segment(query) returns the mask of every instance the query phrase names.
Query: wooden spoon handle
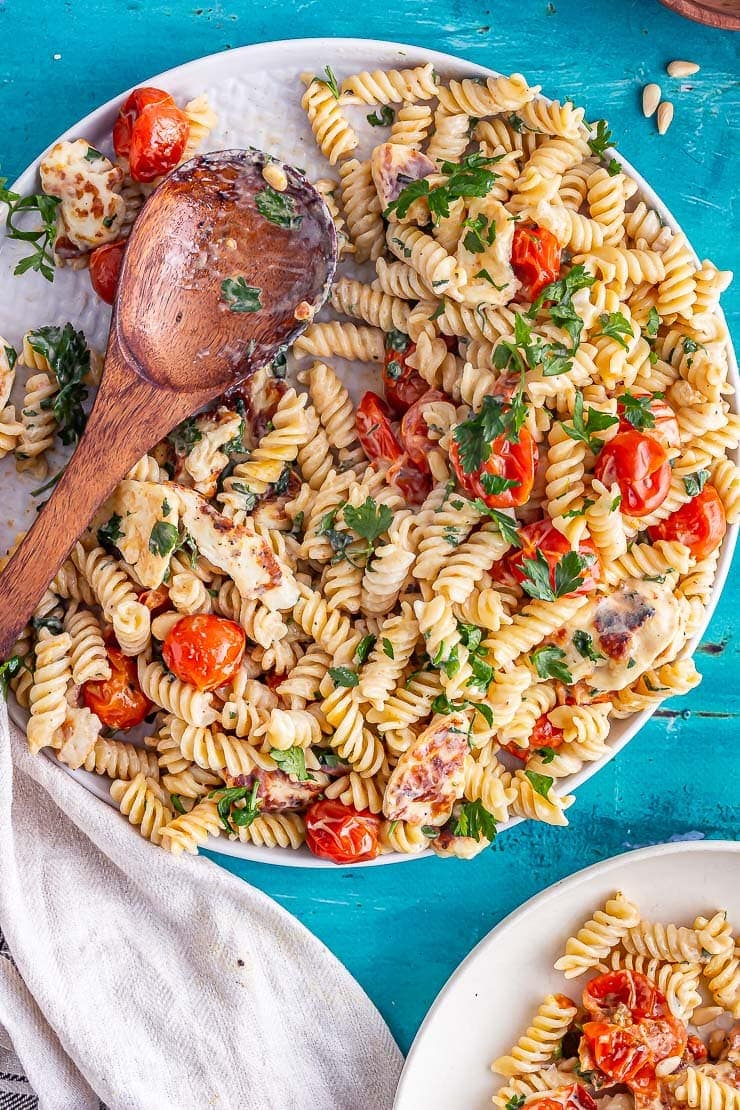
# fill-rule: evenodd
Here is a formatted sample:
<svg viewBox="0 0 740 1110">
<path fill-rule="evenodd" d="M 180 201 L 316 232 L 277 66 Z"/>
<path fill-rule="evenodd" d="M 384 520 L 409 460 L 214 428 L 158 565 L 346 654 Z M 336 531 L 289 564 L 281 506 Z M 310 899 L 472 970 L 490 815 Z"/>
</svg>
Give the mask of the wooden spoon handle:
<svg viewBox="0 0 740 1110">
<path fill-rule="evenodd" d="M 115 345 L 110 344 L 103 379 L 84 435 L 57 485 L 0 577 L 0 661 L 7 657 L 51 580 L 68 554 L 76 539 L 89 523 L 98 506 L 145 451 L 198 405 L 198 396 L 165 391 L 126 369 Z"/>
</svg>

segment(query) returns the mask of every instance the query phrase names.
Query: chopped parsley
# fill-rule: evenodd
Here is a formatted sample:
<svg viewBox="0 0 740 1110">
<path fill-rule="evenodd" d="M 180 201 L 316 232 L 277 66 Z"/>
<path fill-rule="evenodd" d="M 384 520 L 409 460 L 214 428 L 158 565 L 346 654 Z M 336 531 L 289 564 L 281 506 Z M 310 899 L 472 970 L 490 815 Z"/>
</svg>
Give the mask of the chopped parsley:
<svg viewBox="0 0 740 1110">
<path fill-rule="evenodd" d="M 554 645 L 544 645 L 533 652 L 530 658 L 539 677 L 543 679 L 555 679 L 569 685 L 573 683 L 573 675 L 565 663 L 565 652 L 561 649 Z"/>
<path fill-rule="evenodd" d="M 584 658 L 594 662 L 604 659 L 604 656 L 595 649 L 592 637 L 587 631 L 578 629 L 574 632 L 572 638 L 573 645 L 579 654 Z"/>
<path fill-rule="evenodd" d="M 57 232 L 57 209 L 61 202 L 60 198 L 39 194 L 22 197 L 6 188 L 7 178 L 0 178 L 0 203 L 7 204 L 6 225 L 8 239 L 26 242 L 32 246 L 31 253 L 19 261 L 13 271 L 17 277 L 30 270 L 39 271 L 46 280 L 54 282 L 54 244 Z M 40 229 L 32 230 L 17 225 L 17 217 L 29 212 L 35 212 L 40 216 L 42 225 Z"/>
<path fill-rule="evenodd" d="M 284 750 L 271 749 L 270 754 L 280 770 L 300 781 L 315 781 L 315 777 L 306 770 L 305 751 L 300 747 L 294 746 Z"/>
<path fill-rule="evenodd" d="M 590 451 L 596 454 L 601 450 L 604 441 L 595 434 L 608 428 L 619 422 L 618 417 L 590 408 L 584 412 L 584 403 L 582 391 L 578 390 L 575 396 L 572 426 L 568 423 L 563 423 L 562 428 L 570 438 L 578 442 L 584 442 Z"/>
<path fill-rule="evenodd" d="M 656 395 L 636 396 L 627 391 L 618 397 L 618 402 L 623 409 L 624 419 L 635 428 L 639 430 L 654 428 L 656 421 L 655 415 L 650 407 Z"/>
<path fill-rule="evenodd" d="M 181 814 L 181 815 L 186 813 L 186 810 L 181 799 L 180 795 L 176 794 L 171 794 L 170 796 L 173 807 L 177 813 Z"/>
<path fill-rule="evenodd" d="M 108 551 L 111 547 L 116 547 L 119 539 L 124 535 L 123 531 L 120 529 L 121 519 L 120 515 L 114 513 L 105 524 L 102 525 L 97 531 L 98 544 Z"/>
<path fill-rule="evenodd" d="M 188 455 L 194 446 L 203 439 L 203 433 L 197 426 L 194 418 L 188 418 L 175 427 L 167 436 L 168 441 L 173 447 L 177 456 L 183 456 Z"/>
<path fill-rule="evenodd" d="M 463 238 L 463 245 L 470 253 L 481 253 L 495 241 L 497 229 L 495 221 L 489 219 L 481 212 L 478 216 L 466 218 L 463 222 L 463 227 L 468 229 Z"/>
<path fill-rule="evenodd" d="M 277 226 L 289 229 L 295 229 L 301 225 L 303 217 L 296 212 L 295 200 L 287 193 L 277 191 L 270 185 L 255 195 L 255 204 L 261 215 L 270 222 Z"/>
<path fill-rule="evenodd" d="M 355 651 L 355 658 L 359 664 L 363 664 L 368 658 L 376 642 L 376 637 L 369 633 L 360 640 Z"/>
<path fill-rule="evenodd" d="M 493 816 L 483 805 L 482 801 L 478 800 L 473 802 L 466 802 L 461 807 L 453 828 L 453 834 L 457 836 L 468 837 L 478 841 L 484 839 L 492 842 L 496 837 L 497 825 Z"/>
<path fill-rule="evenodd" d="M 335 99 L 339 99 L 340 93 L 337 79 L 331 68 L 327 65 L 324 70 L 325 77 L 314 76 L 313 82 L 325 85 L 331 92 Z"/>
<path fill-rule="evenodd" d="M 534 791 L 549 801 L 549 792 L 554 782 L 553 778 L 533 771 L 525 770 L 524 774 L 531 784 Z"/>
<path fill-rule="evenodd" d="M 458 447 L 458 455 L 463 472 L 467 474 L 475 473 L 490 458 L 492 441 L 503 435 L 509 442 L 518 443 L 520 430 L 526 419 L 527 407 L 523 399 L 523 393 L 521 385 L 508 405 L 502 404 L 501 400 L 491 395 L 485 395 L 479 412 L 456 426 L 453 431 L 453 437 Z"/>
<path fill-rule="evenodd" d="M 500 475 L 483 472 L 480 476 L 480 482 L 485 492 L 490 495 L 498 495 L 521 484 L 517 479 L 507 479 Z"/>
<path fill-rule="evenodd" d="M 535 750 L 535 753 L 543 764 L 548 764 L 553 762 L 556 754 L 554 749 L 548 746 L 543 747 Z"/>
<path fill-rule="evenodd" d="M 172 523 L 163 520 L 156 522 L 151 531 L 148 545 L 150 553 L 164 558 L 171 555 L 177 547 L 180 538 L 178 528 Z"/>
<path fill-rule="evenodd" d="M 393 329 L 386 333 L 385 340 L 385 346 L 397 352 L 402 353 L 406 351 L 409 345 L 410 340 L 407 334 L 397 329 Z"/>
<path fill-rule="evenodd" d="M 631 324 L 621 312 L 617 311 L 612 313 L 603 313 L 599 315 L 599 322 L 602 330 L 593 333 L 595 337 L 602 336 L 610 337 L 625 349 L 629 349 L 629 345 L 624 338 L 624 336 L 634 337 L 634 332 Z"/>
<path fill-rule="evenodd" d="M 475 279 L 480 278 L 486 281 L 496 289 L 496 290 L 501 291 L 506 288 L 508 283 L 504 283 L 500 285 L 496 283 L 488 270 L 482 267 L 478 272 L 473 275 Z"/>
<path fill-rule="evenodd" d="M 433 218 L 436 222 L 450 215 L 450 202 L 462 197 L 483 197 L 489 193 L 498 176 L 489 167 L 499 161 L 503 155 L 488 158 L 479 153 L 474 153 L 465 157 L 461 163 L 442 162 L 441 172 L 447 176 L 447 182 L 431 188 L 427 178 L 412 181 L 402 190 L 397 198 L 388 205 L 383 214 L 386 219 L 395 212 L 400 220 L 405 217 L 414 201 L 422 197 L 426 198 Z"/>
<path fill-rule="evenodd" d="M 382 647 L 383 653 L 393 661 L 395 657 L 393 645 L 390 639 L 384 637 L 382 640 Z"/>
<path fill-rule="evenodd" d="M 661 320 L 656 308 L 652 306 L 649 312 L 645 326 L 643 330 L 645 336 L 651 339 L 657 338 Z"/>
<path fill-rule="evenodd" d="M 595 134 L 588 141 L 588 145 L 592 152 L 598 157 L 604 159 L 607 148 L 616 146 L 607 122 L 604 118 L 595 122 Z M 622 168 L 619 162 L 612 158 L 607 165 L 607 169 L 610 176 L 614 176 L 620 172 Z"/>
<path fill-rule="evenodd" d="M 259 781 L 255 781 L 253 786 L 242 786 L 223 789 L 217 789 L 209 793 L 208 798 L 218 797 L 217 811 L 223 827 L 229 832 L 235 833 L 234 826 L 247 827 L 252 824 L 260 812 L 260 806 L 258 798 Z"/>
<path fill-rule="evenodd" d="M 236 278 L 225 278 L 221 283 L 221 299 L 228 307 L 231 312 L 238 313 L 251 313 L 259 311 L 263 307 L 260 297 L 262 292 L 259 288 L 248 285 L 244 277 L 240 276 Z"/>
<path fill-rule="evenodd" d="M 701 469 L 690 475 L 684 476 L 683 481 L 687 493 L 690 497 L 694 497 L 701 493 L 706 483 L 710 476 L 710 472 L 705 469 Z"/>
<path fill-rule="evenodd" d="M 328 672 L 336 687 L 345 687 L 349 688 L 356 687 L 359 683 L 359 679 L 357 673 L 345 666 L 329 667 Z"/>
<path fill-rule="evenodd" d="M 3 349 L 9 370 L 13 370 L 17 362 L 18 356 L 17 352 L 13 346 L 9 345 L 5 345 Z"/>
<path fill-rule="evenodd" d="M 62 619 L 52 614 L 45 616 L 34 616 L 31 621 L 32 627 L 36 630 L 46 629 L 53 635 L 58 635 L 62 633 L 63 629 Z"/>
<path fill-rule="evenodd" d="M 524 558 L 522 566 L 525 576 L 521 586 L 531 597 L 542 600 L 553 601 L 574 592 L 585 580 L 583 573 L 595 560 L 595 556 L 588 554 L 583 555 L 576 551 L 569 551 L 561 557 L 552 573 L 549 564 L 542 551 L 538 550 L 535 558 Z"/>
<path fill-rule="evenodd" d="M 0 696 L 7 697 L 7 693 L 10 680 L 18 673 L 23 664 L 20 656 L 14 655 L 4 662 L 0 664 Z"/>
<path fill-rule="evenodd" d="M 393 109 L 390 105 L 382 105 L 378 110 L 373 113 L 367 115 L 366 118 L 369 124 L 374 127 L 389 126 L 393 123 L 395 117 L 395 113 Z"/>
<path fill-rule="evenodd" d="M 57 379 L 59 390 L 54 397 L 42 402 L 42 408 L 52 410 L 57 424 L 57 433 L 64 445 L 73 445 L 77 443 L 84 429 L 87 418 L 82 405 L 87 397 L 87 389 L 83 381 L 90 370 L 90 352 L 83 332 L 75 330 L 70 322 L 62 326 L 45 326 L 29 333 L 27 339 L 32 349 L 47 359 Z"/>
</svg>

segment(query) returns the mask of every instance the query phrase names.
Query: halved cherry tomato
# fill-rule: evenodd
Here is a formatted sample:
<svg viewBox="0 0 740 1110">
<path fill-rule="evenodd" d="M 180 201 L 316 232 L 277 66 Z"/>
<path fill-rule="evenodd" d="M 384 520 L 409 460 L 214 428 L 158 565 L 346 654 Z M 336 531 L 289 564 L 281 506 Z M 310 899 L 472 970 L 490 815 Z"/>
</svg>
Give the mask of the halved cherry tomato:
<svg viewBox="0 0 740 1110">
<path fill-rule="evenodd" d="M 720 545 L 725 535 L 727 526 L 725 509 L 717 491 L 712 485 L 706 485 L 702 491 L 664 520 L 648 528 L 648 536 L 654 541 L 659 539 L 677 541 L 687 546 L 697 560 L 704 559 Z"/>
<path fill-rule="evenodd" d="M 708 1057 L 708 1053 L 707 1048 L 701 1040 L 694 1034 L 690 1034 L 687 1039 L 687 1052 L 695 1062 L 700 1063 L 705 1062 Z"/>
<path fill-rule="evenodd" d="M 494 578 L 499 581 L 513 580 L 518 583 L 523 581 L 526 576 L 523 567 L 525 559 L 536 559 L 538 551 L 549 563 L 551 586 L 555 589 L 555 570 L 561 558 L 572 549 L 566 537 L 554 527 L 551 521 L 543 519 L 522 527 L 518 533 L 522 548 L 513 550 L 502 560 L 493 566 L 492 571 Z M 602 577 L 602 569 L 595 546 L 590 538 L 585 537 L 579 542 L 578 549 L 579 555 L 592 557 L 593 561 L 581 571 L 582 582 L 570 596 L 586 594 L 595 589 Z"/>
<path fill-rule="evenodd" d="M 183 156 L 191 128 L 184 112 L 176 106 L 171 96 L 164 91 L 151 87 L 143 87 L 133 91 L 124 103 L 113 128 L 114 147 L 118 156 L 128 156 L 131 176 L 135 181 L 150 182 L 174 168 Z"/>
<path fill-rule="evenodd" d="M 183 681 L 201 690 L 213 690 L 226 683 L 239 668 L 244 654 L 246 640 L 244 630 L 236 622 L 210 614 L 195 614 L 182 617 L 169 632 L 163 644 L 162 655 L 165 664 L 171 672 Z"/>
<path fill-rule="evenodd" d="M 108 645 L 106 650 L 111 670 L 111 678 L 87 681 L 82 687 L 82 696 L 86 707 L 97 716 L 105 726 L 118 730 L 128 730 L 141 723 L 153 708 L 151 703 L 142 692 L 138 682 L 136 660 L 124 655 L 118 646 Z"/>
<path fill-rule="evenodd" d="M 386 475 L 387 481 L 398 488 L 404 496 L 408 504 L 420 505 L 431 491 L 432 487 L 432 479 L 430 474 L 410 465 L 409 456 L 405 452 L 397 459 L 390 464 Z"/>
<path fill-rule="evenodd" d="M 532 490 L 538 458 L 538 448 L 527 428 L 521 427 L 518 442 L 511 442 L 504 434 L 492 440 L 490 457 L 479 468 L 471 473 L 466 473 L 461 463 L 458 442 L 452 438 L 449 453 L 459 484 L 475 497 L 479 497 L 491 508 L 507 508 L 521 506 L 527 502 Z M 487 492 L 481 477 L 485 474 L 509 480 L 516 483 L 498 493 Z"/>
<path fill-rule="evenodd" d="M 117 240 L 113 242 L 104 244 L 92 251 L 89 264 L 90 278 L 93 289 L 102 300 L 109 304 L 113 303 L 118 282 L 122 260 L 126 245 L 126 240 Z"/>
<path fill-rule="evenodd" d="M 522 284 L 522 295 L 532 302 L 546 286 L 557 279 L 560 271 L 561 257 L 561 247 L 555 236 L 548 230 L 532 224 L 516 226 L 513 238 L 511 264 L 516 275 Z"/>
<path fill-rule="evenodd" d="M 547 747 L 553 749 L 559 748 L 564 743 L 564 734 L 563 730 L 554 726 L 550 721 L 546 712 L 537 719 L 530 734 L 528 747 L 524 748 L 511 742 L 500 745 L 515 757 L 524 761 L 535 754 L 540 749 Z"/>
<path fill-rule="evenodd" d="M 306 844 L 317 857 L 342 864 L 359 862 L 374 859 L 380 852 L 379 837 L 380 819 L 366 811 L 361 812 L 335 801 L 324 800 L 311 804 L 306 813 Z"/>
<path fill-rule="evenodd" d="M 635 1032 L 636 1026 L 625 1028 L 602 1021 L 594 1021 L 583 1024 L 583 1037 L 594 1063 L 599 1070 L 613 1081 L 630 1085 L 636 1081 L 636 1086 L 642 1086 L 654 1078 L 654 1067 L 649 1047 Z"/>
<path fill-rule="evenodd" d="M 675 412 L 667 402 L 661 398 L 642 391 L 634 391 L 631 395 L 639 400 L 651 398 L 646 407 L 654 421 L 652 427 L 643 427 L 639 429 L 644 435 L 655 439 L 664 446 L 670 448 L 680 447 L 680 433 Z M 626 408 L 624 400 L 618 399 L 617 412 L 620 419 L 618 433 L 634 430 L 634 426 L 625 414 Z"/>
<path fill-rule="evenodd" d="M 427 388 L 421 397 L 416 400 L 408 409 L 402 419 L 400 427 L 400 439 L 410 461 L 421 470 L 426 472 L 429 470 L 428 455 L 434 444 L 429 435 L 429 429 L 423 414 L 424 405 L 432 402 L 448 400 L 446 396 L 442 391 Z"/>
<path fill-rule="evenodd" d="M 155 588 L 142 591 L 138 596 L 139 602 L 147 607 L 153 615 L 161 613 L 168 607 L 169 599 L 169 591 L 166 585 L 162 584 Z"/>
<path fill-rule="evenodd" d="M 414 368 L 407 365 L 407 359 L 416 349 L 416 345 L 410 342 L 402 351 L 391 345 L 386 346 L 382 375 L 386 400 L 395 412 L 401 413 L 411 406 L 428 390 L 429 386 Z"/>
<path fill-rule="evenodd" d="M 536 1110 L 596 1110 L 597 1104 L 587 1090 L 581 1084 L 576 1083 L 558 1088 L 545 1095 L 531 1099 L 527 1103 L 527 1109 L 536 1108 Z"/>
<path fill-rule="evenodd" d="M 609 488 L 616 480 L 622 496 L 621 512 L 636 517 L 646 516 L 662 504 L 669 492 L 671 480 L 671 471 L 666 451 L 659 441 L 634 430 L 619 433 L 602 448 L 595 465 L 594 475 Z"/>
<path fill-rule="evenodd" d="M 630 1012 L 633 1022 L 638 1022 L 644 1018 L 663 1017 L 668 1011 L 667 1002 L 661 992 L 642 974 L 628 970 L 620 970 L 600 975 L 589 981 L 583 992 L 583 1006 L 594 1020 L 610 1020 L 618 1010 L 622 1011 L 625 1007 Z"/>
<path fill-rule="evenodd" d="M 391 462 L 401 457 L 403 451 L 391 425 L 389 408 L 380 396 L 369 390 L 363 396 L 357 408 L 356 423 L 358 437 L 367 457 L 371 461 L 379 459 Z"/>
</svg>

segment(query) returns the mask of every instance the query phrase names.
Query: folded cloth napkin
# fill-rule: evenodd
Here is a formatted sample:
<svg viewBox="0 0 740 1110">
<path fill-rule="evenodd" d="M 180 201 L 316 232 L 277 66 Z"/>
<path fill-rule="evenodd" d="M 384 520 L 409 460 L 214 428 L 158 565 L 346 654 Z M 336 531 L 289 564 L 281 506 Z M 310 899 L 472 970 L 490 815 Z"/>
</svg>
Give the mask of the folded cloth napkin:
<svg viewBox="0 0 740 1110">
<path fill-rule="evenodd" d="M 390 1109 L 403 1058 L 382 1018 L 362 990 L 324 945 L 264 894 L 202 858 L 175 858 L 145 841 L 125 821 L 47 759 L 31 756 L 0 700 L 0 932 L 0 1069 L 0 1110 L 99 1110 L 101 1102 L 111 1110 L 382 1110 Z"/>
</svg>

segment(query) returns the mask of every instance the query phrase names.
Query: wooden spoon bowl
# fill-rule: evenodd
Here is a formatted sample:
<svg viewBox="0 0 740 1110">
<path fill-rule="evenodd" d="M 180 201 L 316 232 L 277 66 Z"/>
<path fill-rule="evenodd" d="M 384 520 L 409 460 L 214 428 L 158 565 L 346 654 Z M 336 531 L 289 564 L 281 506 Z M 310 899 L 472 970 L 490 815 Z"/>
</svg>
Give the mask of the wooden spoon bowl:
<svg viewBox="0 0 740 1110">
<path fill-rule="evenodd" d="M 146 203 L 133 228 L 122 265 L 101 383 L 84 435 L 54 491 L 0 578 L 0 659 L 6 657 L 50 581 L 97 508 L 136 461 L 178 423 L 271 360 L 304 329 L 326 299 L 336 266 L 337 244 L 333 220 L 322 198 L 300 172 L 258 151 L 222 151 L 192 159 L 168 176 Z M 269 191 L 262 171 L 269 162 L 285 174 L 285 191 Z"/>
</svg>

